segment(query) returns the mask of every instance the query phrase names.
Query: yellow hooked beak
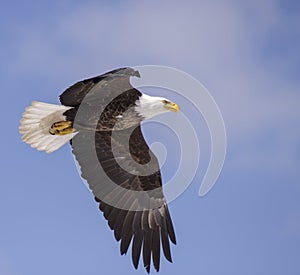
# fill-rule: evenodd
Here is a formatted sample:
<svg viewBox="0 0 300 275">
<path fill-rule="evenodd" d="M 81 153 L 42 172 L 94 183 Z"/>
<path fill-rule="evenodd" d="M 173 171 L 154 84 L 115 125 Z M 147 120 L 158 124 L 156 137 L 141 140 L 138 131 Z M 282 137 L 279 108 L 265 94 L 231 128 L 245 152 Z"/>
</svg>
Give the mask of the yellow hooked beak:
<svg viewBox="0 0 300 275">
<path fill-rule="evenodd" d="M 176 113 L 180 112 L 180 107 L 175 103 L 167 101 L 164 101 L 164 105 L 165 103 L 164 107 L 170 111 L 174 112 L 178 112 Z"/>
</svg>

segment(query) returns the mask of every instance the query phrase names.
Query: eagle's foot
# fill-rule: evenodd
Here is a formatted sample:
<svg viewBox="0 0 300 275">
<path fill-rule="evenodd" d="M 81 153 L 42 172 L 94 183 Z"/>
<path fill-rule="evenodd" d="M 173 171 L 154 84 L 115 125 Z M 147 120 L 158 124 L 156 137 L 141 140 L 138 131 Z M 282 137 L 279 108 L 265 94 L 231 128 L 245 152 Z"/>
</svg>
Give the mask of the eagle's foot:
<svg viewBox="0 0 300 275">
<path fill-rule="evenodd" d="M 59 121 L 52 124 L 49 130 L 49 133 L 53 135 L 66 135 L 75 132 L 75 129 L 71 127 L 72 123 L 73 122 L 67 121 Z"/>
</svg>

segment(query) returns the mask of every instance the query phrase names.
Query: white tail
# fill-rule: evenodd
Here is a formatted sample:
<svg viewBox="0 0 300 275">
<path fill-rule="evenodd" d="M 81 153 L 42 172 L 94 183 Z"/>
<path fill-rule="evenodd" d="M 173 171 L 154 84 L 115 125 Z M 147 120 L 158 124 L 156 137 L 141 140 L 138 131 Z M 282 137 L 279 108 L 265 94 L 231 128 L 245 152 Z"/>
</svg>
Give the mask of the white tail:
<svg viewBox="0 0 300 275">
<path fill-rule="evenodd" d="M 60 121 L 65 121 L 65 116 L 62 116 L 64 112 L 72 108 L 64 106 L 51 104 L 35 101 L 33 101 L 31 106 L 27 107 L 23 115 L 21 120 L 21 124 L 19 130 L 22 135 L 22 140 L 38 150 L 43 150 L 50 154 L 55 151 L 61 147 L 76 135 L 76 132 L 64 135 L 54 135 L 50 134 L 49 130 L 53 123 Z"/>
</svg>

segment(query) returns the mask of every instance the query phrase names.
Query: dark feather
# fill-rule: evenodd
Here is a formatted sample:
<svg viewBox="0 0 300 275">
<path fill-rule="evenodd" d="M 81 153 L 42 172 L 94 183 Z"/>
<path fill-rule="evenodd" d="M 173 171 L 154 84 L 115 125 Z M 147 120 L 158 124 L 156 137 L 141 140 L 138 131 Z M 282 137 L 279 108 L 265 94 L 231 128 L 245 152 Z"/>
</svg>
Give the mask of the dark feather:
<svg viewBox="0 0 300 275">
<path fill-rule="evenodd" d="M 132 248 L 132 257 L 133 263 L 135 268 L 139 267 L 138 266 L 141 250 L 141 248 L 143 240 L 143 232 L 141 229 L 141 215 L 142 215 L 141 211 L 135 212 L 135 213 L 133 221 L 133 228 L 134 236 Z"/>
<path fill-rule="evenodd" d="M 114 80 L 118 80 L 118 88 L 124 90 L 124 84 L 127 89 L 127 87 L 132 88 L 132 86 L 128 86 L 126 80 L 129 84 L 129 77 L 133 76 L 140 77 L 139 73 L 131 68 L 118 68 L 120 69 L 113 70 L 104 74 L 80 81 L 71 86 L 63 92 L 60 96 L 60 100 L 63 105 L 68 106 L 75 107 L 81 104 L 85 97 L 100 81 L 106 84 L 109 81 Z M 101 96 L 105 97 L 105 94 L 101 95 Z"/>
<path fill-rule="evenodd" d="M 114 226 L 114 234 L 117 241 L 119 241 L 121 238 L 122 231 L 125 218 L 128 212 L 129 211 L 124 210 L 120 210 L 118 215 L 117 220 Z"/>
<path fill-rule="evenodd" d="M 143 240 L 143 233 L 142 231 L 138 231 L 134 233 L 134 236 L 132 248 L 132 259 L 134 267 L 137 269 L 139 262 L 141 251 L 142 244 Z"/>
<path fill-rule="evenodd" d="M 174 230 L 172 222 L 167 206 L 165 206 L 165 211 L 166 209 L 165 214 L 167 216 L 165 216 L 167 227 L 168 232 L 170 240 L 172 241 L 172 243 L 176 244 L 176 239 Z"/>
<path fill-rule="evenodd" d="M 133 235 L 133 229 L 132 224 L 135 212 L 131 211 L 128 211 L 128 212 L 124 220 L 124 221 L 121 238 L 121 244 L 120 249 L 121 255 L 127 253 L 128 248 Z"/>
<path fill-rule="evenodd" d="M 168 261 L 172 262 L 172 259 L 170 249 L 169 241 L 167 233 L 165 229 L 161 228 L 161 239 L 163 251 L 165 256 Z"/>
<path fill-rule="evenodd" d="M 156 270 L 157 271 L 159 271 L 160 263 L 160 231 L 158 226 L 157 226 L 153 229 L 152 246 L 152 253 L 153 263 Z"/>
<path fill-rule="evenodd" d="M 137 71 L 130 68 L 122 68 L 99 76 L 78 82 L 65 91 L 60 97 L 61 103 L 74 108 L 66 112 L 67 119 L 72 122 L 78 132 L 71 142 L 73 153 L 81 168 L 82 177 L 86 179 L 105 218 L 108 222 L 109 227 L 113 230 L 117 241 L 121 240 L 120 247 L 121 254 L 126 254 L 132 239 L 132 259 L 134 267 L 138 267 L 141 251 L 143 251 L 143 260 L 146 271 L 150 272 L 151 254 L 153 259 L 154 268 L 158 271 L 160 264 L 160 243 L 162 243 L 163 252 L 168 261 L 172 261 L 170 250 L 169 239 L 176 245 L 175 233 L 162 190 L 162 181 L 158 161 L 144 139 L 140 125 L 140 118 L 132 117 L 133 119 L 124 124 L 122 129 L 111 132 L 116 123 L 116 117 L 125 112 L 130 107 L 134 105 L 136 100 L 141 96 L 141 92 L 132 87 L 129 81 L 130 76 L 139 76 Z M 133 196 L 128 190 L 137 191 L 149 191 L 151 202 Z M 79 108 L 90 95 L 94 100 L 83 106 L 88 110 L 81 116 L 81 123 L 77 122 Z M 97 114 L 97 109 L 106 97 L 113 98 L 101 115 Z M 139 171 L 141 164 L 146 171 L 154 170 L 146 176 L 140 176 L 127 171 Z M 119 156 L 123 167 L 118 164 L 114 152 Z M 128 155 L 125 140 L 129 140 L 129 155 Z M 113 154 L 112 144 L 115 145 Z M 151 168 L 148 164 L 151 159 Z M 96 128 L 90 128 L 96 124 Z"/>
<path fill-rule="evenodd" d="M 143 258 L 144 266 L 147 272 L 149 273 L 150 271 L 151 255 L 152 245 L 152 236 L 153 230 L 151 229 L 147 230 L 149 231 L 144 232 L 143 253 Z"/>
</svg>

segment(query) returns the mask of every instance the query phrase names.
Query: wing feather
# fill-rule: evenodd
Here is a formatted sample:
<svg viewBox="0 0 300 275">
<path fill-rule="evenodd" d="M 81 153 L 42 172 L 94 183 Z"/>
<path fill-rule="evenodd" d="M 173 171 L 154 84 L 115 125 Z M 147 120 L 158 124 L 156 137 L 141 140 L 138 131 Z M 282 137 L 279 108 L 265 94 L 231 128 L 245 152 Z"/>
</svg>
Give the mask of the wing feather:
<svg viewBox="0 0 300 275">
<path fill-rule="evenodd" d="M 86 95 L 91 92 L 94 87 L 100 82 L 107 85 L 109 81 L 110 89 L 105 90 L 108 92 L 114 91 L 115 86 L 118 90 L 123 89 L 124 91 L 128 88 L 132 88 L 129 82 L 129 76 L 135 76 L 139 77 L 139 73 L 131 68 L 119 68 L 109 72 L 90 78 L 80 81 L 71 86 L 63 92 L 60 96 L 60 100 L 63 105 L 68 106 L 75 107 L 81 104 Z M 100 96 L 104 97 L 108 94 L 100 95 Z"/>
<path fill-rule="evenodd" d="M 152 245 L 152 238 L 153 230 L 151 229 L 147 230 L 149 231 L 144 231 L 144 235 L 143 252 L 143 258 L 144 266 L 147 272 L 149 273 L 150 271 L 151 255 Z"/>
<path fill-rule="evenodd" d="M 176 245 L 176 238 L 171 218 L 162 190 L 162 181 L 158 161 L 144 140 L 140 125 L 136 127 L 118 131 L 119 136 L 129 139 L 129 150 L 132 158 L 122 157 L 118 160 L 122 162 L 121 168 L 114 155 L 111 144 L 114 140 L 117 145 L 118 155 L 122 156 L 126 149 L 125 144 L 115 140 L 110 130 L 92 132 L 88 129 L 81 129 L 71 142 L 73 153 L 81 168 L 82 177 L 87 180 L 90 188 L 99 204 L 99 208 L 108 222 L 109 227 L 113 230 L 116 240 L 120 241 L 120 254 L 126 254 L 132 242 L 132 260 L 134 267 L 138 267 L 140 257 L 142 251 L 144 265 L 147 272 L 150 272 L 151 257 L 155 268 L 158 272 L 160 265 L 160 246 L 162 246 L 163 253 L 168 261 L 172 262 L 169 240 Z M 74 119 L 78 107 L 87 94 L 91 92 L 98 85 L 106 85 L 113 90 L 106 89 L 106 93 L 113 93 L 118 90 L 120 85 L 129 89 L 136 96 L 141 93 L 133 88 L 129 82 L 129 74 L 125 76 L 121 69 L 109 73 L 79 82 L 67 89 L 60 97 L 62 104 L 74 107 L 72 112 L 66 114 L 69 120 Z M 139 164 L 147 164 L 150 160 L 154 162 L 155 173 L 145 176 L 141 176 L 128 172 L 136 169 L 132 159 Z M 151 200 L 155 204 L 146 203 L 134 196 L 130 191 L 150 191 Z M 105 176 L 98 175 L 101 169 L 105 171 Z M 96 150 L 97 161 L 92 157 Z M 114 182 L 116 186 L 112 187 L 108 181 Z M 95 148 L 90 148 L 89 144 L 95 144 Z M 100 94 L 100 89 L 92 92 Z"/>
<path fill-rule="evenodd" d="M 135 212 L 135 213 L 133 221 L 133 228 L 134 236 L 132 248 L 132 260 L 135 268 L 139 267 L 138 266 L 141 250 L 143 239 L 143 232 L 141 229 L 141 215 L 142 215 L 141 211 Z"/>
<path fill-rule="evenodd" d="M 152 255 L 154 267 L 155 267 L 156 271 L 159 271 L 160 263 L 160 233 L 159 228 L 157 225 L 153 230 L 152 251 Z"/>
<path fill-rule="evenodd" d="M 124 220 L 122 232 L 121 237 L 121 244 L 120 249 L 121 255 L 127 253 L 133 234 L 132 224 L 135 212 L 129 210 Z"/>
</svg>

